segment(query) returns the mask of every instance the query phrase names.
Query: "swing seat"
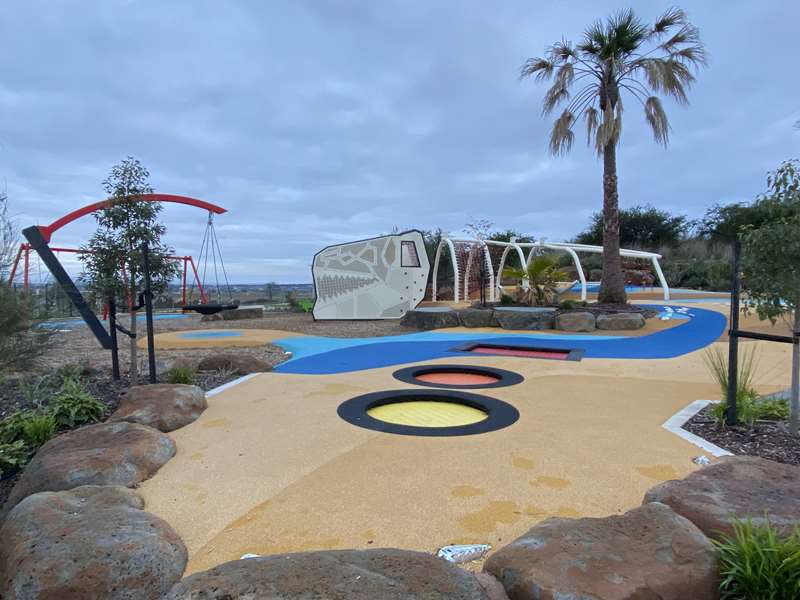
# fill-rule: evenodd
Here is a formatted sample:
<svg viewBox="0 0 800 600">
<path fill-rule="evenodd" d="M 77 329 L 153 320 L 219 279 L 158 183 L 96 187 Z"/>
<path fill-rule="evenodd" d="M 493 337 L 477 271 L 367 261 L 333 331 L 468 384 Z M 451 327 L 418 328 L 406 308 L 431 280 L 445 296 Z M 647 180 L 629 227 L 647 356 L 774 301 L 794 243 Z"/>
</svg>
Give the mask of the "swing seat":
<svg viewBox="0 0 800 600">
<path fill-rule="evenodd" d="M 238 308 L 238 304 L 189 304 L 181 306 L 183 311 L 193 311 L 203 315 L 209 315 L 218 313 L 225 310 L 232 310 Z"/>
</svg>

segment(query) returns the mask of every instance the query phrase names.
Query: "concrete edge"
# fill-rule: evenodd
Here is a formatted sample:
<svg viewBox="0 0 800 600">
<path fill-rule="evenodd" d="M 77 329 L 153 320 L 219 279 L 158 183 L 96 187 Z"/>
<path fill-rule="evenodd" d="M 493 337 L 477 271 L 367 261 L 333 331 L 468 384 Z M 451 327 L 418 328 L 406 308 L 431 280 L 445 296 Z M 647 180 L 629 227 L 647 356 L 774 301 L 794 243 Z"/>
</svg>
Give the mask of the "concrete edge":
<svg viewBox="0 0 800 600">
<path fill-rule="evenodd" d="M 234 380 L 212 389 L 206 392 L 206 398 L 212 397 L 231 388 L 257 376 L 263 374 L 258 372 L 245 375 Z"/>
<path fill-rule="evenodd" d="M 705 400 L 696 400 L 676 413 L 661 425 L 663 428 L 706 451 L 715 457 L 732 456 L 732 453 L 692 433 L 685 430 L 682 426 L 695 415 L 708 405 L 717 403 L 719 401 Z"/>
</svg>

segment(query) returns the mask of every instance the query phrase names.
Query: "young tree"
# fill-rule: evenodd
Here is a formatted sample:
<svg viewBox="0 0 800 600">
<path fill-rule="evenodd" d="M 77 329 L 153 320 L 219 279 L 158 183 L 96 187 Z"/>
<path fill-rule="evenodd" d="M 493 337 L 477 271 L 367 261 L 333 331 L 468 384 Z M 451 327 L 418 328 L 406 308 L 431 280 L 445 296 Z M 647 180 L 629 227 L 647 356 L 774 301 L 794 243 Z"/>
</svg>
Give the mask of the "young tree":
<svg viewBox="0 0 800 600">
<path fill-rule="evenodd" d="M 121 305 L 129 304 L 130 312 L 130 332 L 137 333 L 138 294 L 143 290 L 143 277 L 141 247 L 145 243 L 149 245 L 149 263 L 153 292 L 155 296 L 166 291 L 169 283 L 178 273 L 178 265 L 166 257 L 174 251 L 162 243 L 161 239 L 167 228 L 158 220 L 162 207 L 160 203 L 143 201 L 142 196 L 153 192 L 149 182 L 149 171 L 134 157 L 128 157 L 113 167 L 103 186 L 109 201 L 105 207 L 95 213 L 98 228 L 83 250 L 88 251 L 80 255 L 85 268 L 82 277 L 95 299 L 105 302 L 113 299 Z M 135 383 L 138 376 L 136 339 L 130 338 L 130 382 Z"/>
<path fill-rule="evenodd" d="M 551 133 L 549 148 L 553 155 L 564 154 L 571 149 L 574 139 L 573 124 L 581 117 L 585 118 L 588 144 L 594 140 L 596 152 L 603 157 L 603 275 L 598 301 L 606 303 L 622 303 L 627 302 L 621 265 L 616 153 L 622 128 L 623 94 L 628 94 L 640 102 L 656 142 L 667 146 L 670 126 L 658 93 L 662 93 L 682 104 L 688 103 L 687 91 L 695 79 L 691 69 L 706 65 L 706 55 L 697 30 L 679 8 L 671 8 L 650 27 L 637 18 L 632 10 L 625 10 L 602 22 L 598 21 L 586 30 L 580 43 L 575 45 L 565 40 L 557 42 L 548 49 L 544 58 L 531 58 L 521 68 L 521 78 L 534 77 L 538 81 L 555 80 L 543 99 L 543 114 L 549 114 L 559 105 L 567 103 L 566 108 L 556 120 Z M 585 84 L 574 94 L 569 90 L 579 82 Z"/>
<path fill-rule="evenodd" d="M 27 368 L 37 361 L 46 350 L 52 337 L 52 332 L 45 329 L 31 327 L 31 312 L 27 297 L 20 296 L 7 281 L 11 265 L 19 246 L 16 223 L 8 216 L 7 196 L 0 192 L 0 372 L 19 370 Z"/>
<path fill-rule="evenodd" d="M 775 321 L 781 317 L 789 322 L 795 335 L 800 335 L 800 161 L 785 161 L 775 172 L 768 175 L 768 191 L 756 201 L 756 205 L 771 216 L 759 226 L 744 228 L 742 235 L 742 271 L 747 294 L 747 305 L 755 309 L 760 318 Z M 797 435 L 800 422 L 800 347 L 793 343 L 790 429 Z"/>
</svg>

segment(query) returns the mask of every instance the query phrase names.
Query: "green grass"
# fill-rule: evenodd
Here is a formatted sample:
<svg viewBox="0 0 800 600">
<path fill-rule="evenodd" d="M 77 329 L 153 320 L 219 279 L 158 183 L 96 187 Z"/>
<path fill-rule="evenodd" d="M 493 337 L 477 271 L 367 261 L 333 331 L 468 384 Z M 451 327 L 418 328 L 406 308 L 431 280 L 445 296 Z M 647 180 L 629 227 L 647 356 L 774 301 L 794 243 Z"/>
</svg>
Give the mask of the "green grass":
<svg viewBox="0 0 800 600">
<path fill-rule="evenodd" d="M 737 389 L 736 398 L 738 419 L 751 426 L 758 420 L 765 419 L 779 420 L 787 418 L 789 414 L 789 405 L 787 400 L 776 398 L 762 399 L 754 387 L 755 374 L 759 363 L 755 345 L 743 346 L 739 359 L 739 368 L 737 378 Z M 710 413 L 720 425 L 724 423 L 727 410 L 728 370 L 728 357 L 719 347 L 713 347 L 705 350 L 703 357 L 704 364 L 714 380 L 719 385 L 722 402 L 713 406 Z"/>
<path fill-rule="evenodd" d="M 797 600 L 800 596 L 800 527 L 796 527 L 793 533 L 787 537 L 780 537 L 775 528 L 768 523 L 758 527 L 748 520 L 734 523 L 734 535 L 713 542 L 717 548 L 720 564 L 721 581 L 720 588 L 722 600 Z"/>
<path fill-rule="evenodd" d="M 169 370 L 167 374 L 167 381 L 171 384 L 185 384 L 192 385 L 195 381 L 195 372 L 192 368 L 177 366 Z"/>
</svg>

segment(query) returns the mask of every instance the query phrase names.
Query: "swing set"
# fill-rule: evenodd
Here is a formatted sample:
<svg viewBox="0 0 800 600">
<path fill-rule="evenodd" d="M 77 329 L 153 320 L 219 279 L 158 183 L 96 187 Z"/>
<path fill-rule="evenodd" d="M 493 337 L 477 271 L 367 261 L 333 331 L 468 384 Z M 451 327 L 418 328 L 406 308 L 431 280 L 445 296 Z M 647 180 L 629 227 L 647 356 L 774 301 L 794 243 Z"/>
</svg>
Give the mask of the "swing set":
<svg viewBox="0 0 800 600">
<path fill-rule="evenodd" d="M 207 211 L 208 217 L 197 264 L 191 255 L 178 256 L 170 255 L 168 259 L 182 262 L 181 287 L 181 308 L 185 311 L 192 311 L 206 315 L 237 307 L 239 303 L 234 300 L 222 257 L 220 245 L 214 227 L 214 215 L 226 213 L 227 209 L 196 198 L 178 195 L 153 193 L 139 196 L 138 201 L 175 203 L 196 207 Z M 105 200 L 82 207 L 63 216 L 49 225 L 36 227 L 44 243 L 49 244 L 54 233 L 71 222 L 91 214 L 108 206 L 113 201 Z M 21 244 L 12 264 L 7 285 L 12 286 L 16 276 L 21 269 L 23 291 L 28 292 L 30 288 L 30 252 L 35 249 L 30 242 Z M 69 247 L 49 247 L 50 251 L 56 254 L 63 253 L 81 254 L 88 251 Z M 216 302 L 210 301 L 206 281 L 213 273 L 216 295 Z M 220 273 L 223 278 L 227 297 L 223 300 Z M 123 280 L 127 281 L 127 274 L 123 264 L 120 271 Z M 198 301 L 194 301 L 195 286 L 199 296 Z M 129 308 L 133 306 L 133 298 L 128 298 Z"/>
</svg>

